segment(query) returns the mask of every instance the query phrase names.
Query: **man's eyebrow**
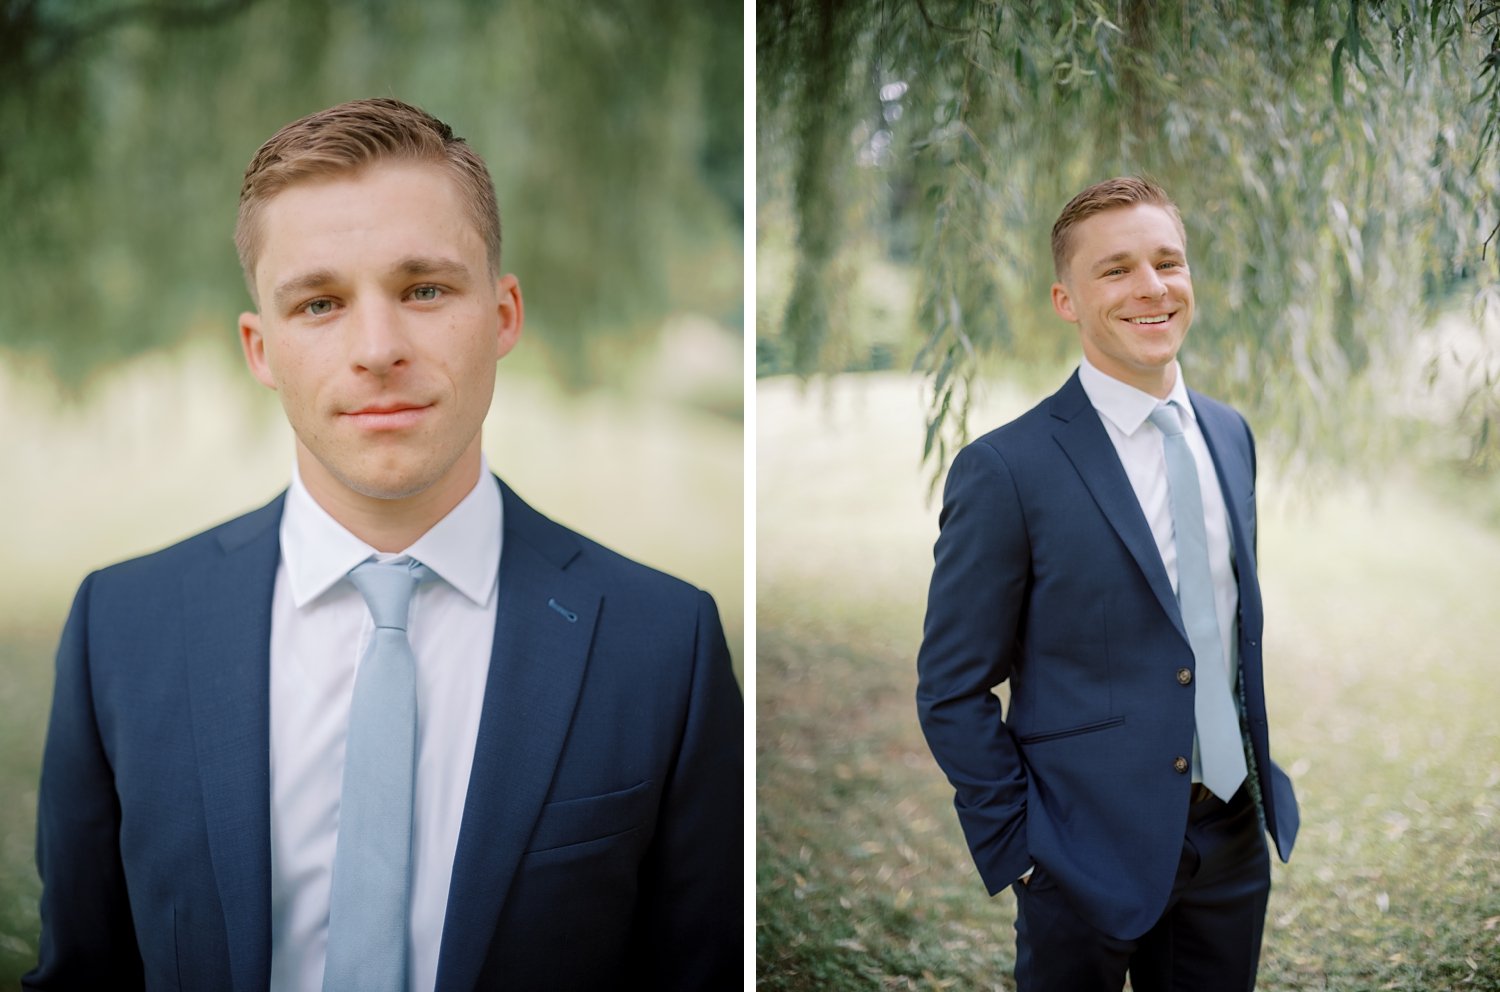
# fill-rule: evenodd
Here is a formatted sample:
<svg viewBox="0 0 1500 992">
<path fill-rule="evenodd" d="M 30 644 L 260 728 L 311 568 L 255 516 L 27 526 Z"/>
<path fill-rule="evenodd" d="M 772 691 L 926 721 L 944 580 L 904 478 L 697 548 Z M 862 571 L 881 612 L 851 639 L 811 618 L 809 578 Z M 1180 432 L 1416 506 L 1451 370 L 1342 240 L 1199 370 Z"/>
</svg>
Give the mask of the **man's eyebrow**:
<svg viewBox="0 0 1500 992">
<path fill-rule="evenodd" d="M 429 276 L 433 275 L 464 276 L 470 274 L 467 266 L 455 259 L 430 256 L 409 256 L 400 260 L 393 268 L 396 273 L 406 276 Z"/>
<path fill-rule="evenodd" d="M 1128 250 L 1114 253 L 1095 262 L 1093 268 L 1098 269 L 1107 267 L 1132 258 L 1136 253 Z M 1175 258 L 1186 258 L 1183 250 L 1170 244 L 1162 244 L 1149 253 L 1151 257 L 1156 258 L 1170 257 Z"/>
<path fill-rule="evenodd" d="M 277 285 L 272 294 L 273 303 L 277 310 L 284 310 L 293 302 L 294 298 L 306 292 L 316 290 L 336 281 L 336 274 L 328 269 L 316 269 L 292 277 Z"/>
<path fill-rule="evenodd" d="M 1126 260 L 1131 257 L 1131 253 L 1127 251 L 1121 251 L 1100 259 L 1094 263 L 1093 268 L 1097 269 L 1106 267 Z"/>
</svg>

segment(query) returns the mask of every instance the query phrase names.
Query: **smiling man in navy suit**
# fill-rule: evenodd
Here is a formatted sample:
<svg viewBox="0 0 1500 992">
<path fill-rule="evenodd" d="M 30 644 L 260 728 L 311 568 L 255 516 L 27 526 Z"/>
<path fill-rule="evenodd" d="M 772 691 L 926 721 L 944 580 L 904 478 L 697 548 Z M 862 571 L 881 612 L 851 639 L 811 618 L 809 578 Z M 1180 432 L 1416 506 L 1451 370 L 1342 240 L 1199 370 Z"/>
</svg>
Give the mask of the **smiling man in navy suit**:
<svg viewBox="0 0 1500 992">
<path fill-rule="evenodd" d="M 244 175 L 236 240 L 256 310 L 240 316 L 240 336 L 251 373 L 278 393 L 297 440 L 292 485 L 269 505 L 161 552 L 98 571 L 83 582 L 62 638 L 39 800 L 38 866 L 43 880 L 41 954 L 25 988 L 234 990 L 721 989 L 740 984 L 742 952 L 742 704 L 715 606 L 707 593 L 625 559 L 545 518 L 486 470 L 479 437 L 501 359 L 522 331 L 522 296 L 515 277 L 501 274 L 499 215 L 486 165 L 438 119 L 397 100 L 361 100 L 290 123 L 261 147 Z M 355 576 L 399 574 L 398 617 Z"/>
<path fill-rule="evenodd" d="M 1120 992 L 1128 973 L 1135 992 L 1225 992 L 1254 988 L 1270 882 L 1266 830 L 1285 861 L 1296 837 L 1298 812 L 1290 781 L 1270 759 L 1262 673 L 1262 611 L 1256 571 L 1255 458 L 1251 433 L 1239 413 L 1186 387 L 1177 356 L 1195 315 L 1185 231 L 1176 207 L 1159 185 L 1133 176 L 1092 185 L 1067 204 L 1053 228 L 1054 310 L 1079 329 L 1082 365 L 1058 392 L 1021 417 L 981 437 L 958 453 L 947 479 L 921 651 L 917 703 L 928 744 L 955 789 L 958 817 L 982 879 L 992 895 L 1010 885 L 1018 897 L 1016 975 L 1019 992 Z M 1008 680 L 1011 703 L 1005 711 L 993 690 Z"/>
</svg>

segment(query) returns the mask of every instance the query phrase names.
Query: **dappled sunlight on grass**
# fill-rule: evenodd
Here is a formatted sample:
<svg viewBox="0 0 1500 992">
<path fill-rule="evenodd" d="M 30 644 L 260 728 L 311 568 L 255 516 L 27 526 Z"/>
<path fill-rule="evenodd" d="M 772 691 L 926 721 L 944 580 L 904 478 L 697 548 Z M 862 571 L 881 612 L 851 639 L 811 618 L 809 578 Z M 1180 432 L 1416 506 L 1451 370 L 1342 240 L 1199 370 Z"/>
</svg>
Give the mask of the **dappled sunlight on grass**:
<svg viewBox="0 0 1500 992">
<path fill-rule="evenodd" d="M 914 707 L 915 667 L 939 507 L 924 503 L 919 385 L 914 378 L 895 374 L 844 378 L 803 391 L 783 379 L 760 382 L 758 457 L 758 956 L 761 987 L 772 989 L 1011 989 L 1013 897 L 987 898 L 959 832 L 950 789 L 922 741 Z M 1274 754 L 1296 779 L 1304 824 L 1291 865 L 1276 864 L 1259 987 L 1264 990 L 1341 989 L 1500 989 L 1500 733 L 1491 716 L 1500 682 L 1491 645 L 1500 640 L 1500 613 L 1491 606 L 1500 578 L 1500 534 L 1455 513 L 1408 472 L 1373 486 L 1340 483 L 1288 500 L 1273 479 L 1261 478 L 1260 563 L 1266 610 L 1266 683 Z M 993 387 L 971 420 L 976 433 L 1009 419 L 1035 401 L 1003 387 Z"/>
</svg>

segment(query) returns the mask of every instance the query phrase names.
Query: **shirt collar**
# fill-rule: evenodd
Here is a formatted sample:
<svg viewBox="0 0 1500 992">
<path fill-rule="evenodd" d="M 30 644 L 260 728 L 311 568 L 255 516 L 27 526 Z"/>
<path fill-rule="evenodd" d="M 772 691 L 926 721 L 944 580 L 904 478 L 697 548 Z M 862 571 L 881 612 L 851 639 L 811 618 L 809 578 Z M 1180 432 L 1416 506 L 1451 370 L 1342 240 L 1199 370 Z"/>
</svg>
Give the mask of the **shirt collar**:
<svg viewBox="0 0 1500 992">
<path fill-rule="evenodd" d="M 501 551 L 503 510 L 499 487 L 492 476 L 486 459 L 481 456 L 481 472 L 474 488 L 458 505 L 407 549 L 409 555 L 426 565 L 476 605 L 486 606 L 495 590 Z"/>
<path fill-rule="evenodd" d="M 487 605 L 496 587 L 501 546 L 503 508 L 499 490 L 482 455 L 480 475 L 474 487 L 462 501 L 402 553 L 423 563 L 451 586 L 478 605 Z M 300 609 L 328 591 L 355 566 L 378 552 L 338 523 L 309 493 L 294 462 L 280 529 L 282 555 L 294 604 Z"/>
<path fill-rule="evenodd" d="M 1174 360 L 1175 375 L 1173 387 L 1165 401 L 1110 376 L 1096 368 L 1083 355 L 1079 370 L 1080 383 L 1094 408 L 1127 436 L 1133 436 L 1157 406 L 1164 402 L 1175 403 L 1185 424 L 1195 421 L 1196 417 L 1191 405 L 1180 364 Z"/>
</svg>

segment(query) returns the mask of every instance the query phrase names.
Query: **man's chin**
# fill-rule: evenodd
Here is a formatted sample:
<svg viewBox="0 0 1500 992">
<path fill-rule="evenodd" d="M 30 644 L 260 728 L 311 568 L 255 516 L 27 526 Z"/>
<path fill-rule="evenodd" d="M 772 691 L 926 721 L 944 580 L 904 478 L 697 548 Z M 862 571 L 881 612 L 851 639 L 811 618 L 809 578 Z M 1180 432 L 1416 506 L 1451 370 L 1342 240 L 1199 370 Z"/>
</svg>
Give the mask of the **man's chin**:
<svg viewBox="0 0 1500 992">
<path fill-rule="evenodd" d="M 453 480 L 455 468 L 464 458 L 466 449 L 455 452 L 437 449 L 435 445 L 406 443 L 356 451 L 334 449 L 318 451 L 302 443 L 299 437 L 299 462 L 304 480 L 310 489 L 325 488 L 335 490 L 329 495 L 336 499 L 338 490 L 347 496 L 386 502 L 393 502 L 411 499 Z"/>
<path fill-rule="evenodd" d="M 443 466 L 424 461 L 407 463 L 385 460 L 371 464 L 335 464 L 319 459 L 321 466 L 332 483 L 360 497 L 384 501 L 399 501 L 420 495 L 437 483 L 443 475 Z"/>
<path fill-rule="evenodd" d="M 437 480 L 436 476 L 424 473 L 382 472 L 342 477 L 337 480 L 352 491 L 364 497 L 386 501 L 399 501 L 419 495 L 431 487 Z"/>
</svg>

